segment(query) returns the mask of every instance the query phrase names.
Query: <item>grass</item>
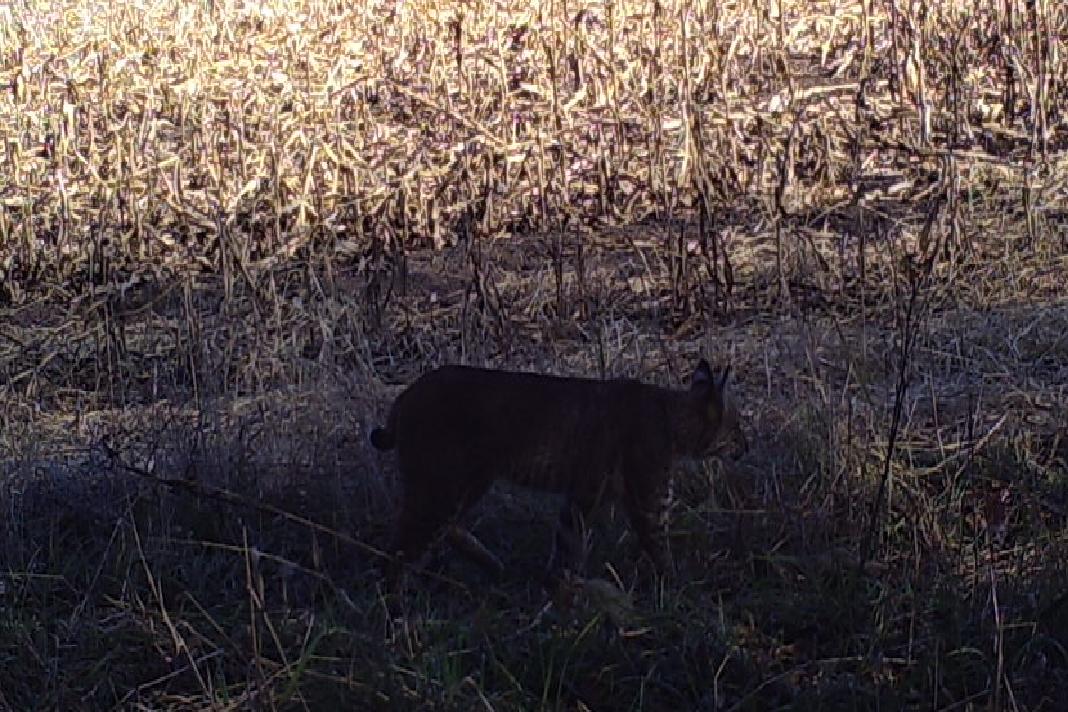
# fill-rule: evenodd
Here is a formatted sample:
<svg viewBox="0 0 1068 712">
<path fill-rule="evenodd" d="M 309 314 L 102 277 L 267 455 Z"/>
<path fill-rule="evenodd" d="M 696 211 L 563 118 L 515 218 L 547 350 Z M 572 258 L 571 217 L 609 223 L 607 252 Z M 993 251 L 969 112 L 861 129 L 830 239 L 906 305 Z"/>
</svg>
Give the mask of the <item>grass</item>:
<svg viewBox="0 0 1068 712">
<path fill-rule="evenodd" d="M 115 5 L 87 0 L 21 0 L 0 10 L 0 487 L 0 709 L 934 709 L 1056 710 L 1068 689 L 1068 389 L 1068 176 L 1064 31 L 1068 12 L 1057 3 L 696 2 L 516 3 L 163 0 Z M 509 567 L 500 582 L 439 551 L 403 598 L 384 594 L 374 570 L 392 521 L 395 465 L 366 444 L 397 389 L 434 364 L 456 362 L 679 383 L 701 354 L 732 362 L 754 449 L 745 460 L 682 472 L 670 539 L 679 574 L 664 582 L 639 561 L 619 516 L 598 526 L 589 576 L 555 592 L 541 586 L 556 503 L 549 497 L 501 486 L 475 513 L 475 532 Z"/>
</svg>

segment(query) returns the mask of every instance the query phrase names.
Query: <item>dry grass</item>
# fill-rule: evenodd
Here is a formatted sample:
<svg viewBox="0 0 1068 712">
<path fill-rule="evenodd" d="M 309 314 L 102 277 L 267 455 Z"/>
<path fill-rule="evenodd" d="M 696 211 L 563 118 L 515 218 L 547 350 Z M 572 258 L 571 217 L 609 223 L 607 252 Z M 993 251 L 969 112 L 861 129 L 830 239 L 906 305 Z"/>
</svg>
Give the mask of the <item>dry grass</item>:
<svg viewBox="0 0 1068 712">
<path fill-rule="evenodd" d="M 430 2 L 20 0 L 0 7 L 0 504 L 0 709 L 458 708 L 515 709 L 1056 709 L 1068 690 L 1068 298 L 1068 68 L 1064 63 L 1068 9 L 1050 0 L 955 2 Z M 732 359 L 757 449 L 738 465 L 685 476 L 671 537 L 680 577 L 663 583 L 633 563 L 624 527 L 605 522 L 586 584 L 550 596 L 532 575 L 548 556 L 551 500 L 503 488 L 480 510 L 476 530 L 511 568 L 493 585 L 459 561 L 433 560 L 411 596 L 384 597 L 371 570 L 392 517 L 392 466 L 364 443 L 398 385 L 445 361 L 678 382 L 699 353 Z"/>
</svg>

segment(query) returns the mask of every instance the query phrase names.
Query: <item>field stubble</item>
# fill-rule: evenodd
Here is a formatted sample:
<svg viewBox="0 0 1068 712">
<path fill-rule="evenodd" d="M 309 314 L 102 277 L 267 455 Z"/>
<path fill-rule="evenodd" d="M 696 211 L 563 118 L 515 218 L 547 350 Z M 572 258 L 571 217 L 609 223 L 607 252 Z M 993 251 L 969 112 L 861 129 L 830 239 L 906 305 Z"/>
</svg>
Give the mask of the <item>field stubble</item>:
<svg viewBox="0 0 1068 712">
<path fill-rule="evenodd" d="M 1055 709 L 1067 690 L 1068 351 L 1068 141 L 1064 6 L 1049 2 L 547 3 L 305 2 L 23 0 L 0 7 L 0 133 L 0 483 L 0 708 L 273 707 L 560 709 L 978 708 Z M 589 580 L 549 597 L 533 575 L 547 558 L 552 501 L 501 487 L 476 516 L 478 535 L 511 566 L 495 584 L 456 561 L 432 559 L 417 591 L 402 602 L 383 596 L 370 570 L 393 515 L 393 466 L 372 454 L 365 438 L 398 388 L 430 365 L 452 361 L 677 383 L 701 353 L 732 361 L 756 449 L 739 464 L 684 473 L 671 536 L 679 577 L 664 584 L 632 561 L 624 526 L 600 526 Z"/>
</svg>

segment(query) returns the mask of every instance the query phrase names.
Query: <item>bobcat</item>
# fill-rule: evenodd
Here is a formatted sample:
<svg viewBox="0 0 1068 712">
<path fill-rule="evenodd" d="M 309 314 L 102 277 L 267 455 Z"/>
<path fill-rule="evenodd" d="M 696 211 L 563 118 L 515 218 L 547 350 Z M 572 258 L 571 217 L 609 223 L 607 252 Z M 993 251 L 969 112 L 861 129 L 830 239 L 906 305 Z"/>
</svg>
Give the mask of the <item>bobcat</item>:
<svg viewBox="0 0 1068 712">
<path fill-rule="evenodd" d="M 468 532 L 451 523 L 483 496 L 496 478 L 507 479 L 521 485 L 566 494 L 553 552 L 574 556 L 576 536 L 601 500 L 622 501 L 641 547 L 662 572 L 668 565 L 664 543 L 673 464 L 686 459 L 702 459 L 715 455 L 740 456 L 749 448 L 726 389 L 729 366 L 716 375 L 702 358 L 687 390 L 671 390 L 630 379 L 592 380 L 448 365 L 426 373 L 396 398 L 385 426 L 370 432 L 371 445 L 382 451 L 397 449 L 403 492 L 393 551 L 399 565 L 417 560 L 443 528 L 452 542 L 480 563 L 500 574 L 503 565 Z"/>
</svg>

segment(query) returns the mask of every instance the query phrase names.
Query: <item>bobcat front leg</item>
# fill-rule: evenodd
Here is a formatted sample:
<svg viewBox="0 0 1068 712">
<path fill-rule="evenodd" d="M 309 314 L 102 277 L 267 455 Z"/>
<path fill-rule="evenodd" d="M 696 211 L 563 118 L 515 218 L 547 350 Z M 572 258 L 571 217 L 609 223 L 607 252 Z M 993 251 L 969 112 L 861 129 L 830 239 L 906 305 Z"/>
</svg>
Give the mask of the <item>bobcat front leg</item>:
<svg viewBox="0 0 1068 712">
<path fill-rule="evenodd" d="M 585 497 L 569 496 L 562 509 L 554 537 L 554 545 L 548 568 L 550 575 L 554 576 L 564 569 L 569 569 L 576 573 L 584 569 L 587 550 L 587 522 L 594 508 L 595 499 Z"/>
<path fill-rule="evenodd" d="M 670 480 L 665 478 L 660 486 L 633 486 L 628 490 L 625 502 L 629 518 L 638 540 L 639 546 L 651 560 L 658 571 L 662 574 L 670 574 L 674 572 L 673 564 L 667 544 L 667 534 L 668 518 L 672 497 L 672 489 Z"/>
</svg>

